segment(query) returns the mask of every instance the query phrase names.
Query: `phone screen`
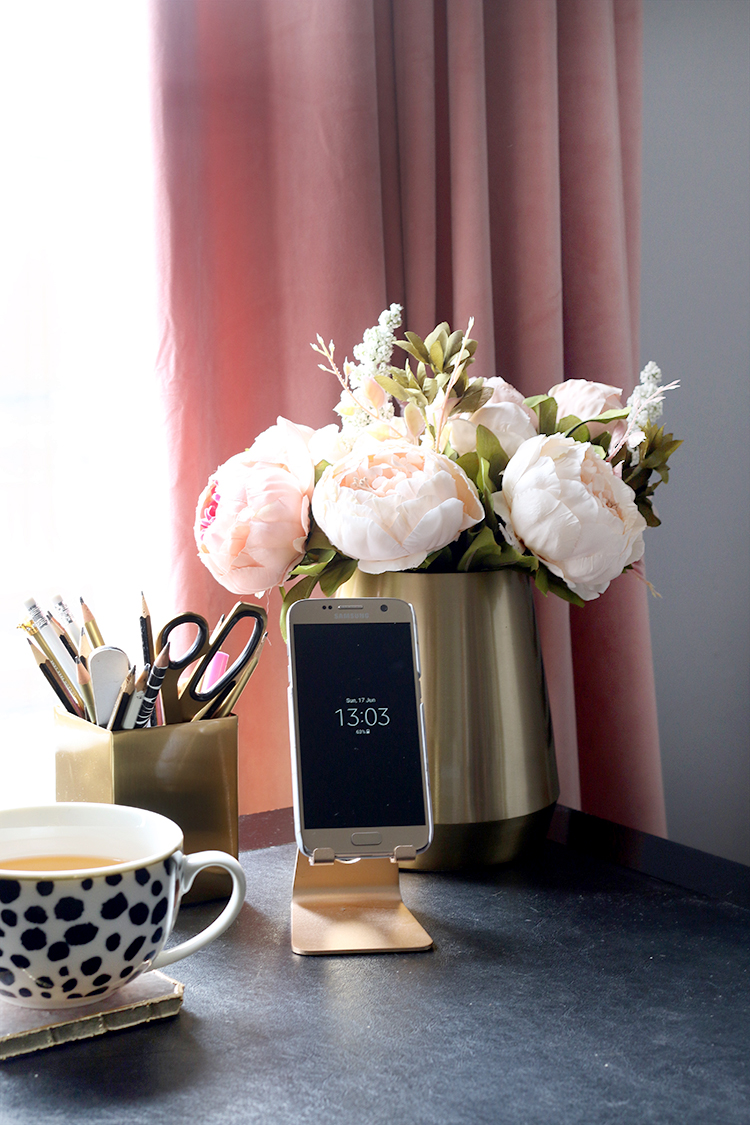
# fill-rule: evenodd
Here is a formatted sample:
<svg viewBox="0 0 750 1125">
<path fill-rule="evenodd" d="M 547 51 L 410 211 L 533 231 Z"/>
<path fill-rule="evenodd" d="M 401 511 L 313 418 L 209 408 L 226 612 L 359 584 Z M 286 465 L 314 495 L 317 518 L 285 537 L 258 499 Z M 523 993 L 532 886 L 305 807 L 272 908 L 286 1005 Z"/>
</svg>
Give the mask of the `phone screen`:
<svg viewBox="0 0 750 1125">
<path fill-rule="evenodd" d="M 355 828 L 425 824 L 426 815 L 422 778 L 418 707 L 415 691 L 411 631 L 408 622 L 379 622 L 375 624 L 296 624 L 294 635 L 300 759 L 300 775 L 306 829 Z"/>
</svg>

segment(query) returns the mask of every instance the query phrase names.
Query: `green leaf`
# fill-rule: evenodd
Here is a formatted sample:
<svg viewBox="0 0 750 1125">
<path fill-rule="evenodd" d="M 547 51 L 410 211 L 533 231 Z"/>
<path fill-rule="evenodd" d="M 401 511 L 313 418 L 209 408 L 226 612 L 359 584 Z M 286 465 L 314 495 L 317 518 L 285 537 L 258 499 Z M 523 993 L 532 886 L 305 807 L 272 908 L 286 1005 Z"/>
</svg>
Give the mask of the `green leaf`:
<svg viewBox="0 0 750 1125">
<path fill-rule="evenodd" d="M 439 389 L 437 381 L 431 377 L 424 380 L 423 391 L 427 403 L 430 404 L 434 401 Z"/>
<path fill-rule="evenodd" d="M 534 580 L 537 587 L 545 596 L 550 592 L 573 605 L 582 607 L 586 604 L 582 598 L 576 594 L 558 577 L 550 572 L 546 566 L 540 563 L 538 570 L 534 574 Z"/>
<path fill-rule="evenodd" d="M 411 343 L 406 341 L 395 341 L 395 344 L 418 362 L 429 362 L 429 355 L 423 345 L 421 340 L 419 340 L 420 348 Z M 413 335 L 407 332 L 407 336 Z"/>
<path fill-rule="evenodd" d="M 650 497 L 641 495 L 636 498 L 636 504 L 639 511 L 646 521 L 648 527 L 657 527 L 661 525 L 661 521 L 654 512 Z"/>
<path fill-rule="evenodd" d="M 501 488 L 502 477 L 509 460 L 508 456 L 494 433 L 480 424 L 477 428 L 477 454 L 488 463 L 488 471 L 493 491 L 497 491 Z"/>
<path fill-rule="evenodd" d="M 311 529 L 308 536 L 306 548 L 308 553 L 315 551 L 324 551 L 332 548 L 332 545 L 323 530 L 311 519 Z"/>
<path fill-rule="evenodd" d="M 322 460 L 315 465 L 315 477 L 314 479 L 316 486 L 319 481 L 324 473 L 325 469 L 329 467 L 330 463 L 324 460 Z"/>
<path fill-rule="evenodd" d="M 477 531 L 469 531 L 469 546 L 456 564 L 456 571 L 463 572 L 482 570 L 495 570 L 510 566 L 517 566 L 534 570 L 538 565 L 538 560 L 532 555 L 523 555 L 504 540 L 498 540 L 486 523 Z"/>
<path fill-rule="evenodd" d="M 439 339 L 442 332 L 450 332 L 450 325 L 446 322 L 442 322 L 426 336 L 424 341 L 424 345 L 428 352 L 431 352 L 432 344 Z"/>
<path fill-rule="evenodd" d="M 630 410 L 625 406 L 624 408 L 614 408 L 606 411 L 594 417 L 587 419 L 587 422 L 593 422 L 605 424 L 611 421 L 627 418 Z"/>
<path fill-rule="evenodd" d="M 445 569 L 453 571 L 453 557 L 450 548 L 447 546 L 433 552 L 426 557 L 422 564 L 415 568 L 417 571 L 422 570 L 426 570 L 437 563 L 441 563 L 445 564 Z M 435 568 L 440 570 L 440 567 Z"/>
<path fill-rule="evenodd" d="M 409 389 L 401 382 L 388 376 L 379 374 L 374 377 L 376 381 L 386 392 L 399 401 L 404 402 L 408 401 L 410 397 Z"/>
<path fill-rule="evenodd" d="M 549 571 L 542 563 L 534 574 L 534 578 L 535 584 L 542 594 L 546 596 L 549 591 Z"/>
<path fill-rule="evenodd" d="M 486 404 L 492 396 L 492 388 L 484 386 L 482 379 L 474 379 L 468 386 L 468 388 L 459 401 L 452 410 L 450 414 L 457 413 L 472 413 Z"/>
<path fill-rule="evenodd" d="M 319 578 L 320 588 L 326 597 L 332 596 L 339 587 L 351 578 L 357 568 L 357 561 L 340 555 L 326 570 Z"/>
<path fill-rule="evenodd" d="M 584 421 L 577 419 L 573 416 L 569 416 L 571 419 L 570 425 L 564 428 L 558 423 L 557 432 L 563 431 L 565 437 L 571 437 L 575 440 L 581 442 L 590 442 L 590 433 L 587 425 Z M 567 420 L 563 419 L 561 423 Z"/>
<path fill-rule="evenodd" d="M 307 563 L 300 563 L 291 572 L 293 576 L 302 575 L 312 575 L 319 576 L 326 568 L 336 555 L 337 553 L 334 548 L 329 548 L 320 552 L 320 558 L 316 559 Z M 309 557 L 309 550 L 306 556 Z"/>
<path fill-rule="evenodd" d="M 444 353 L 440 338 L 436 338 L 430 345 L 429 349 L 431 365 L 436 371 L 443 371 L 444 357 Z"/>
<path fill-rule="evenodd" d="M 540 396 L 538 401 L 532 407 L 535 411 L 539 420 L 539 430 L 540 434 L 551 435 L 556 432 L 557 416 L 557 404 L 554 398 L 550 396 Z"/>
<path fill-rule="evenodd" d="M 448 338 L 444 350 L 444 361 L 446 365 L 457 355 L 461 348 L 463 340 L 463 333 L 460 331 L 454 331 Z"/>
<path fill-rule="evenodd" d="M 549 397 L 547 394 L 541 394 L 540 395 L 532 396 L 528 398 L 524 399 L 524 405 L 532 409 L 534 409 L 543 401 Z"/>
<path fill-rule="evenodd" d="M 485 458 L 480 456 L 479 462 L 478 488 L 485 511 L 486 524 L 492 529 L 493 533 L 498 529 L 498 519 L 493 507 L 492 496 L 497 489 L 490 475 L 489 463 Z"/>
<path fill-rule="evenodd" d="M 502 548 L 497 542 L 491 529 L 485 523 L 476 534 L 470 533 L 471 542 L 468 548 L 457 563 L 457 571 L 466 572 L 472 569 L 479 569 L 471 564 L 477 562 L 476 556 L 481 553 L 487 563 L 491 563 L 492 558 L 497 560 L 497 568 L 503 565 L 502 558 Z M 491 565 L 487 565 L 485 569 L 496 569 Z"/>
<path fill-rule="evenodd" d="M 407 330 L 405 334 L 412 350 L 412 354 L 416 352 L 416 358 L 429 365 L 429 353 L 423 340 L 416 334 Z M 397 346 L 404 347 L 404 343 L 396 340 Z"/>
<path fill-rule="evenodd" d="M 458 458 L 456 462 L 476 487 L 479 488 L 480 468 L 480 458 L 476 452 L 471 451 Z"/>
</svg>

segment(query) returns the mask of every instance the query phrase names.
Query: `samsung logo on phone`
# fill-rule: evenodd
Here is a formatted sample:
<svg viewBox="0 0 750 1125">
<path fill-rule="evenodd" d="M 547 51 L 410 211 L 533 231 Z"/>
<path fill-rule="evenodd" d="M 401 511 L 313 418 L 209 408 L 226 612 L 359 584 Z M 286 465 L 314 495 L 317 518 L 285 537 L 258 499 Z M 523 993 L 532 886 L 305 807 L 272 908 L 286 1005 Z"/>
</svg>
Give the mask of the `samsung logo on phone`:
<svg viewBox="0 0 750 1125">
<path fill-rule="evenodd" d="M 334 614 L 334 619 L 369 619 L 370 614 L 365 612 L 360 613 L 352 612 L 338 612 Z"/>
</svg>

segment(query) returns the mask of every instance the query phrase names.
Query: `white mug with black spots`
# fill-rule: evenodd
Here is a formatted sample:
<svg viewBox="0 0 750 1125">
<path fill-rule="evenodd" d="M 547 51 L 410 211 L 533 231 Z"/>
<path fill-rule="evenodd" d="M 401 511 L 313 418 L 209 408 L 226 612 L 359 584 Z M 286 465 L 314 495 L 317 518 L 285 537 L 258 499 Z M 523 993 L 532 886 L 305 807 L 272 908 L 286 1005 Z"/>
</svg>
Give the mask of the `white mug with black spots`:
<svg viewBox="0 0 750 1125">
<path fill-rule="evenodd" d="M 0 1002 L 44 1009 L 61 1009 L 96 1003 L 147 970 L 161 968 L 200 949 L 224 932 L 241 911 L 246 888 L 244 874 L 237 860 L 220 850 L 183 855 L 183 833 L 176 823 L 156 813 L 128 806 L 88 803 L 63 803 L 44 807 L 0 810 Z M 233 882 L 232 894 L 220 916 L 199 934 L 171 949 L 163 949 L 174 925 L 182 898 L 201 869 L 219 866 L 229 871 Z"/>
</svg>

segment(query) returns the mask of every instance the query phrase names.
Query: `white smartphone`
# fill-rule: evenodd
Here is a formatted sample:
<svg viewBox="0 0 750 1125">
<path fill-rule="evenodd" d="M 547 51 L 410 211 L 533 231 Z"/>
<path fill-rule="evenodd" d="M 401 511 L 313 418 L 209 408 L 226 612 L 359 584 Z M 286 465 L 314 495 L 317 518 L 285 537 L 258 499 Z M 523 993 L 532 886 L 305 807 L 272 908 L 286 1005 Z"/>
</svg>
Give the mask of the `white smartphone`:
<svg viewBox="0 0 750 1125">
<path fill-rule="evenodd" d="M 426 850 L 432 839 L 432 821 L 420 685 L 416 623 L 412 606 L 400 599 L 314 599 L 295 602 L 288 615 L 289 703 L 296 840 L 300 850 L 309 857 L 321 848 L 343 859 L 370 856 L 393 856 L 396 848 L 413 848 L 416 853 Z"/>
</svg>

